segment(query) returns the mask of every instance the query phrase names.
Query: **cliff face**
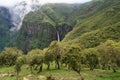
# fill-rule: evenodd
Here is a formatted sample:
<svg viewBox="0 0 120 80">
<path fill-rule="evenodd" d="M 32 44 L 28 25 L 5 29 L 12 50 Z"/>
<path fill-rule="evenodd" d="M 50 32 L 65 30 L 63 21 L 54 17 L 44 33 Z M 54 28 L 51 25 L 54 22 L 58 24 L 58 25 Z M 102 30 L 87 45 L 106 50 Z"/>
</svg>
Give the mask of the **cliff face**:
<svg viewBox="0 0 120 80">
<path fill-rule="evenodd" d="M 42 48 L 42 49 L 48 46 L 51 42 L 51 41 L 56 40 L 62 40 L 67 33 L 72 30 L 75 24 L 76 20 L 73 20 L 71 19 L 73 14 L 74 14 L 74 10 L 79 10 L 80 4 L 47 4 L 42 6 L 41 8 L 34 12 L 30 12 L 30 13 L 26 15 L 23 21 L 21 28 L 19 25 L 21 25 L 21 17 L 20 19 L 21 14 L 19 16 L 19 11 L 18 11 L 20 8 L 20 13 L 21 11 L 24 15 L 23 11 L 24 13 L 26 9 L 25 7 L 26 7 L 25 3 L 20 3 L 8 9 L 6 8 L 0 8 L 0 31 L 1 29 L 0 34 L 1 41 L 0 42 L 1 46 L 0 48 L 3 49 L 3 48 L 8 46 L 9 47 L 17 47 L 21 49 L 26 52 L 32 49 L 37 48 Z M 18 30 L 19 28 L 20 28 L 20 30 Z M 4 35 L 4 39 L 3 37 Z M 16 26 L 17 25 L 19 26 Z"/>
<path fill-rule="evenodd" d="M 104 0 L 94 0 L 92 1 L 87 3 L 81 4 L 48 4 L 44 5 L 38 10 L 34 12 L 31 12 L 24 17 L 23 23 L 19 31 L 15 33 L 14 32 L 11 38 L 5 36 L 7 36 L 8 36 L 10 27 L 4 27 L 0 26 L 1 30 L 0 34 L 1 34 L 0 44 L 2 45 L 2 48 L 6 46 L 18 47 L 19 48 L 26 52 L 32 49 L 36 48 L 40 48 L 42 49 L 46 47 L 54 40 L 62 41 L 68 43 L 76 43 L 83 46 L 84 47 L 94 47 L 100 44 L 100 42 L 103 42 L 107 40 L 108 39 L 119 40 L 119 27 L 120 17 L 119 19 L 120 12 L 119 14 L 120 9 L 119 7 L 120 1 L 118 0 L 115 1 L 111 0 L 108 1 Z M 11 24 L 6 22 L 10 22 L 8 17 L 3 17 L 1 25 L 7 26 L 9 26 L 4 24 L 9 24 L 10 25 Z M 1 37 L 3 37 L 4 35 L 5 37 L 5 39 Z M 107 29 L 107 33 L 105 32 Z M 4 13 L 3 11 L 2 14 Z M 0 15 L 1 17 L 1 12 Z M 113 32 L 116 31 L 115 33 Z"/>
<path fill-rule="evenodd" d="M 88 3 L 84 3 L 86 4 L 48 4 L 44 5 L 38 10 L 34 12 L 31 12 L 27 15 L 25 17 L 23 21 L 23 23 L 20 30 L 17 34 L 11 41 L 8 46 L 12 46 L 17 47 L 21 49 L 25 52 L 29 51 L 30 50 L 35 48 L 39 48 L 44 49 L 42 48 L 48 47 L 48 46 L 53 40 L 57 40 L 59 41 L 63 40 L 63 39 L 68 32 L 71 31 L 79 20 L 83 20 L 87 17 L 84 16 L 90 17 L 89 16 L 94 13 L 91 13 L 97 5 L 96 6 L 96 2 L 95 4 Z"/>
<path fill-rule="evenodd" d="M 15 43 L 13 41 L 15 37 L 16 39 L 17 33 L 18 32 L 19 34 L 19 29 L 21 28 L 22 22 L 24 18 L 24 16 L 30 12 L 30 11 L 37 10 L 39 8 L 38 4 L 39 3 L 35 1 L 37 0 L 30 0 L 33 2 L 30 4 L 25 1 L 19 2 L 21 3 L 16 3 L 16 4 L 11 6 L 3 5 L 5 6 L 0 6 L 0 50 L 4 49 L 2 48 L 9 46 L 7 45 L 11 46 L 10 42 L 11 43 Z"/>
<path fill-rule="evenodd" d="M 23 22 L 22 26 L 16 37 L 13 39 L 9 45 L 9 46 L 13 46 L 17 47 L 16 46 L 21 49 L 25 52 L 26 52 L 30 50 L 35 48 L 39 48 L 44 49 L 42 48 L 48 47 L 49 44 L 54 40 L 58 40 L 58 37 L 61 41 L 67 33 L 72 30 L 74 25 L 72 24 L 74 23 L 67 23 L 70 21 L 66 20 L 71 16 L 69 15 L 73 12 L 73 8 L 71 8 L 68 4 L 67 6 L 63 5 L 61 7 L 59 3 L 59 6 L 51 4 L 50 4 L 48 5 L 43 6 L 40 10 L 33 12 L 29 13 L 25 18 Z M 70 14 L 67 10 L 65 14 L 62 10 L 62 7 L 64 10 L 64 7 L 70 9 L 71 11 L 71 12 Z M 69 17 L 66 17 L 67 16 Z"/>
<path fill-rule="evenodd" d="M 14 46 L 16 46 L 20 48 L 21 49 L 26 52 L 30 50 L 35 48 L 39 48 L 44 49 L 42 48 L 48 47 L 49 44 L 54 40 L 58 40 L 58 36 L 59 34 L 60 40 L 62 40 L 67 33 L 71 30 L 72 30 L 72 27 L 64 24 L 64 26 L 63 24 L 61 28 L 61 26 L 56 27 L 58 28 L 56 29 L 52 26 L 51 25 L 46 23 L 41 25 L 41 24 L 34 23 L 34 24 L 23 23 L 23 26 L 18 34 L 18 35 L 14 40 L 13 42 L 15 43 L 11 45 Z M 58 34 L 57 36 L 57 31 L 58 33 Z"/>
<path fill-rule="evenodd" d="M 9 41 L 9 39 L 10 35 L 8 34 L 10 33 L 9 30 L 10 29 L 12 25 L 11 20 L 11 16 L 8 9 L 4 7 L 0 7 L 0 50 L 4 48 L 3 47 L 8 43 L 5 43 Z"/>
<path fill-rule="evenodd" d="M 0 7 L 0 24 L 1 24 L 7 23 L 5 24 L 9 26 L 11 25 L 11 16 L 9 12 L 9 9 L 8 9 L 4 7 Z M 2 25 L 0 25 L 0 26 L 1 26 Z"/>
</svg>

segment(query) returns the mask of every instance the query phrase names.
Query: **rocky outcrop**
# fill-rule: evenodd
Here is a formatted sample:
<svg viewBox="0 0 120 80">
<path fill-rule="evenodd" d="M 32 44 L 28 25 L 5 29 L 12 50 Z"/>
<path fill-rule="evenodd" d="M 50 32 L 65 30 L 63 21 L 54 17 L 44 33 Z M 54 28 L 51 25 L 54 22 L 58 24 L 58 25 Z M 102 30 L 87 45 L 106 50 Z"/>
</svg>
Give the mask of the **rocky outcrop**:
<svg viewBox="0 0 120 80">
<path fill-rule="evenodd" d="M 8 8 L 2 7 L 0 7 L 0 50 L 4 48 L 4 47 L 7 43 L 9 39 L 10 35 L 8 34 L 10 34 L 9 29 L 13 26 L 11 22 L 11 16 L 9 12 Z"/>
<path fill-rule="evenodd" d="M 73 20 L 72 19 L 72 13 L 74 13 L 74 9 L 75 7 L 77 11 L 79 7 L 78 6 L 76 6 L 80 4 L 74 5 L 76 4 L 50 4 L 42 6 L 41 9 L 34 12 L 29 12 L 31 13 L 27 14 L 29 11 L 26 13 L 26 9 L 28 4 L 24 2 L 20 2 L 22 3 L 16 4 L 16 5 L 12 7 L 12 11 L 10 8 L 10 12 L 11 16 L 10 19 L 13 26 L 11 26 L 7 29 L 1 31 L 8 31 L 7 36 L 9 35 L 10 36 L 6 39 L 7 40 L 3 39 L 5 44 L 6 43 L 8 45 L 3 45 L 0 41 L 0 45 L 2 45 L 2 48 L 6 46 L 11 47 L 16 47 L 23 50 L 26 54 L 29 50 L 36 48 L 39 48 L 44 49 L 42 48 L 48 47 L 48 46 L 53 40 L 57 40 L 61 41 L 68 32 L 71 31 L 74 26 L 73 23 L 77 21 Z M 3 37 L 5 34 L 6 33 L 2 33 Z M 21 21 L 23 20 L 23 23 L 21 24 Z M 23 25 L 22 26 L 18 26 L 21 25 Z M 6 28 L 5 26 L 4 29 Z M 24 18 L 24 20 L 22 19 Z"/>
<path fill-rule="evenodd" d="M 57 40 L 58 39 L 57 34 L 58 31 L 60 38 L 61 41 L 67 33 L 72 30 L 72 27 L 65 24 L 61 25 L 62 26 L 57 26 L 57 29 L 51 25 L 46 23 L 42 24 L 32 23 L 34 24 L 23 23 L 23 26 L 20 31 L 18 35 L 14 40 L 14 44 L 11 45 L 16 46 L 17 46 L 25 52 L 27 52 L 32 49 L 36 48 L 40 48 L 42 49 L 46 47 L 48 47 L 48 46 L 53 40 Z"/>
</svg>

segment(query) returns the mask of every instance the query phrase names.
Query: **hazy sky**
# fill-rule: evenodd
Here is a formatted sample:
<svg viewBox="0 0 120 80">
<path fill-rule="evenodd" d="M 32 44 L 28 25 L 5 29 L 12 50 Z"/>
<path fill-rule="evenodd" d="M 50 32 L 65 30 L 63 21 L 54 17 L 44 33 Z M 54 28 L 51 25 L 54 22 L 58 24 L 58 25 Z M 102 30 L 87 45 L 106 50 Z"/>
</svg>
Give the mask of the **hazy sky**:
<svg viewBox="0 0 120 80">
<path fill-rule="evenodd" d="M 87 2 L 92 0 L 37 0 L 40 1 L 41 4 L 50 3 L 82 3 Z M 14 4 L 18 2 L 25 1 L 26 1 L 31 4 L 31 1 L 33 0 L 0 0 L 0 5 L 5 5 L 9 6 Z"/>
</svg>

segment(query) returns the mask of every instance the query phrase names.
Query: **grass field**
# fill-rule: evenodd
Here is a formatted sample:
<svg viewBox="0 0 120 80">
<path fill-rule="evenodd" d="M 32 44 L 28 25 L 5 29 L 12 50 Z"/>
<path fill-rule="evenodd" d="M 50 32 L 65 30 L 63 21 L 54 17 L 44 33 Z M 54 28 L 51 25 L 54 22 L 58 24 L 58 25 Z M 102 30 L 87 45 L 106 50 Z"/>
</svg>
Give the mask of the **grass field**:
<svg viewBox="0 0 120 80">
<path fill-rule="evenodd" d="M 55 69 L 47 70 L 42 70 L 44 71 L 38 74 L 37 75 L 37 71 L 34 71 L 34 75 L 33 73 L 31 76 L 30 71 L 27 66 L 23 66 L 22 69 L 22 71 L 20 73 L 20 80 L 23 80 L 24 77 L 30 80 L 45 80 L 45 78 L 39 78 L 40 76 L 44 77 L 42 76 L 47 76 L 51 75 L 55 77 L 56 77 L 57 80 L 80 80 L 80 77 L 76 72 L 67 70 L 66 68 L 63 68 L 59 70 Z M 114 73 L 110 70 L 106 70 L 96 69 L 93 71 L 88 70 L 90 69 L 83 69 L 82 72 L 82 76 L 83 76 L 85 80 L 120 80 L 120 70 L 116 70 L 118 71 L 115 73 Z M 4 66 L 0 67 L 0 74 L 11 73 L 11 74 L 15 74 L 14 67 L 15 66 L 9 67 L 2 67 Z M 0 77 L 0 80 L 15 80 L 16 78 L 15 76 L 11 77 L 7 77 L 9 76 L 5 77 Z"/>
</svg>

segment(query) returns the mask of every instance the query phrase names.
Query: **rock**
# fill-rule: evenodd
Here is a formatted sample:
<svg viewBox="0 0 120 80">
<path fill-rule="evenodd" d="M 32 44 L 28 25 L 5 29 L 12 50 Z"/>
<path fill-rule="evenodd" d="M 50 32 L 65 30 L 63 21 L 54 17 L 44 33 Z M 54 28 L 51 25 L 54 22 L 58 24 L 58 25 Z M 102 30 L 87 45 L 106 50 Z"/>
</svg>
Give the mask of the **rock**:
<svg viewBox="0 0 120 80">
<path fill-rule="evenodd" d="M 24 80 L 30 80 L 25 77 L 23 79 Z"/>
<path fill-rule="evenodd" d="M 0 77 L 6 77 L 10 76 L 11 77 L 16 75 L 13 74 L 0 74 Z"/>
<path fill-rule="evenodd" d="M 36 78 L 40 79 L 45 79 L 46 77 L 41 75 Z"/>
<path fill-rule="evenodd" d="M 29 75 L 27 76 L 30 77 L 33 75 L 31 74 Z"/>
</svg>

